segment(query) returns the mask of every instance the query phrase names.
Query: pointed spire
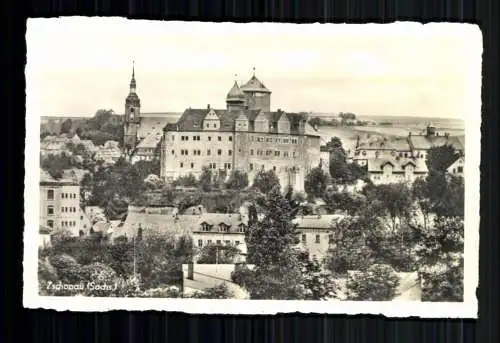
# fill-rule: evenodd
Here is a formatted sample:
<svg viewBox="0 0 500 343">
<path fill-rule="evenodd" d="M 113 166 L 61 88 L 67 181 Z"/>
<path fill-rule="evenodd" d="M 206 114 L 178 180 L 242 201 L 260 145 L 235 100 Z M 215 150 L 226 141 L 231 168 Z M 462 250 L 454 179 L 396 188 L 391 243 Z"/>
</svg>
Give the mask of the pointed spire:
<svg viewBox="0 0 500 343">
<path fill-rule="evenodd" d="M 253 70 L 253 77 L 255 77 L 255 71 L 256 69 L 254 65 Z"/>
<path fill-rule="evenodd" d="M 132 76 L 130 83 L 130 92 L 135 92 L 136 88 L 135 71 L 135 61 L 133 61 Z"/>
</svg>

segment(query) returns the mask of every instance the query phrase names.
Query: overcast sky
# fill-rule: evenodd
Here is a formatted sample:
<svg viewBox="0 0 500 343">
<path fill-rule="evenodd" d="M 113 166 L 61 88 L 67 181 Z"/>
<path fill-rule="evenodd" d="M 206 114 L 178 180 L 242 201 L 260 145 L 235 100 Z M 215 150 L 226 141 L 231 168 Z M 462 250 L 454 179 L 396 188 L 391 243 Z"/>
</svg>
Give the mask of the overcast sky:
<svg viewBox="0 0 500 343">
<path fill-rule="evenodd" d="M 213 107 L 224 108 L 226 95 L 236 78 L 242 83 L 252 76 L 252 68 L 256 67 L 256 75 L 272 92 L 271 107 L 287 111 L 352 112 L 361 115 L 408 115 L 434 117 L 463 118 L 470 110 L 469 101 L 472 87 L 480 87 L 482 41 L 479 30 L 467 25 L 439 24 L 428 25 L 412 24 L 366 25 L 222 24 L 133 21 L 117 18 L 66 18 L 62 19 L 36 19 L 28 21 L 27 42 L 27 70 L 28 100 L 42 116 L 61 115 L 93 115 L 98 108 L 110 108 L 122 114 L 134 60 L 138 91 L 144 112 L 182 112 L 186 107 L 203 108 L 209 104 Z"/>
</svg>

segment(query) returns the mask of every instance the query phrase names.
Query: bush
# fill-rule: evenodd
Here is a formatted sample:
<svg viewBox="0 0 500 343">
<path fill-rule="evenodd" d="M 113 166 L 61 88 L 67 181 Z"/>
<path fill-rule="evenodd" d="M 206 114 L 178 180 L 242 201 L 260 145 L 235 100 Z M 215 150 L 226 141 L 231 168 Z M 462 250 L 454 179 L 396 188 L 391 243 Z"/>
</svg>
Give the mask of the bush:
<svg viewBox="0 0 500 343">
<path fill-rule="evenodd" d="M 396 289 L 399 285 L 400 279 L 399 277 L 391 266 L 387 265 L 376 264 L 367 269 L 366 272 L 355 272 L 349 275 L 347 283 L 348 297 L 349 300 L 369 301 L 390 301 L 396 296 Z"/>
</svg>

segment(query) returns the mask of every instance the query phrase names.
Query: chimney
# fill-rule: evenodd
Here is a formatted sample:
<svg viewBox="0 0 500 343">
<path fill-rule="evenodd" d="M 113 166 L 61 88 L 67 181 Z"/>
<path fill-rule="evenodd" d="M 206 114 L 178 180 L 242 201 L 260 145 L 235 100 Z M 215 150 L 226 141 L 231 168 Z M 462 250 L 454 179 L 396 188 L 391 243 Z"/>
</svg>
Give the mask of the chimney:
<svg viewBox="0 0 500 343">
<path fill-rule="evenodd" d="M 208 110 L 210 110 L 210 104 L 208 104 L 207 107 Z"/>
<path fill-rule="evenodd" d="M 194 264 L 191 260 L 188 264 L 188 272 L 187 279 L 194 280 Z"/>
</svg>

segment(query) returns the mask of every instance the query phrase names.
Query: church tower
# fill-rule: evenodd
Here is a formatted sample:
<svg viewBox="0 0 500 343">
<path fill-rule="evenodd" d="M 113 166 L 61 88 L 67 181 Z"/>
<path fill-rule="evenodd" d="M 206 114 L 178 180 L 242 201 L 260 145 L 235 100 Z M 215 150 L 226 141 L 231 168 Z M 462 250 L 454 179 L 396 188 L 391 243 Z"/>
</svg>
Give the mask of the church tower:
<svg viewBox="0 0 500 343">
<path fill-rule="evenodd" d="M 129 93 L 125 101 L 124 128 L 124 146 L 127 151 L 131 151 L 134 150 L 137 142 L 137 135 L 140 124 L 140 100 L 136 92 L 135 68 L 133 64 L 132 77 L 130 83 Z"/>
</svg>

